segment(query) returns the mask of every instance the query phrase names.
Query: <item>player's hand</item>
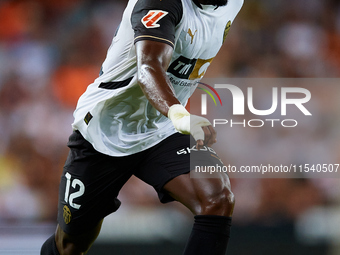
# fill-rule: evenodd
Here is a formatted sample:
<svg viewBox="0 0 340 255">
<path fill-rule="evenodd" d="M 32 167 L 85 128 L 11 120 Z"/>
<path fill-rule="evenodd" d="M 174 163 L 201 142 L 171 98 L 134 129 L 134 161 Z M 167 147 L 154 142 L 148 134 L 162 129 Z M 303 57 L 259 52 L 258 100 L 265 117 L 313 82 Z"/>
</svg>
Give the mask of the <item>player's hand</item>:
<svg viewBox="0 0 340 255">
<path fill-rule="evenodd" d="M 200 139 L 201 140 L 196 140 L 196 147 L 197 149 L 201 149 L 204 145 L 208 145 L 206 146 L 210 147 L 215 143 L 217 142 L 216 138 L 217 134 L 215 130 L 212 126 L 213 125 L 208 125 L 210 126 L 204 126 L 202 127 L 204 134 L 204 140 Z"/>
<path fill-rule="evenodd" d="M 179 104 L 175 104 L 170 107 L 168 113 L 169 118 L 172 122 L 177 131 L 183 134 L 191 134 L 196 141 L 196 148 L 201 149 L 205 145 L 210 146 L 214 143 L 216 143 L 216 132 L 213 128 L 210 122 L 205 118 L 198 116 L 190 114 L 183 106 Z"/>
</svg>

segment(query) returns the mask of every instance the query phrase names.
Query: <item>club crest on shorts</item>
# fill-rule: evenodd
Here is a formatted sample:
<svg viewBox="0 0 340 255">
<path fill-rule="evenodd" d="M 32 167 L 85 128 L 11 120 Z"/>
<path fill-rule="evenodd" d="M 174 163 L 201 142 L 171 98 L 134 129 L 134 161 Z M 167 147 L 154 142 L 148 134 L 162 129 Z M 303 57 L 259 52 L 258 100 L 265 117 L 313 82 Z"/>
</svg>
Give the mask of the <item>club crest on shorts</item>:
<svg viewBox="0 0 340 255">
<path fill-rule="evenodd" d="M 72 218 L 71 212 L 67 205 L 66 204 L 63 208 L 63 214 L 64 222 L 67 224 L 69 224 Z"/>
<path fill-rule="evenodd" d="M 142 19 L 141 21 L 146 28 L 156 28 L 161 26 L 157 23 L 159 20 L 168 14 L 168 12 L 160 10 L 150 10 Z"/>
</svg>

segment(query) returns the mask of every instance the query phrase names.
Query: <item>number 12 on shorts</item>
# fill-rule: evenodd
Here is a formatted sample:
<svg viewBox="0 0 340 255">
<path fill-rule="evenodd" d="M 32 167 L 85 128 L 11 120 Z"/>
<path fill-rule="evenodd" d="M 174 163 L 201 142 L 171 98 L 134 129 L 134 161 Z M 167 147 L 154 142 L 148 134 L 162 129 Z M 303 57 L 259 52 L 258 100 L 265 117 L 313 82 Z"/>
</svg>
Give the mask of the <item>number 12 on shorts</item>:
<svg viewBox="0 0 340 255">
<path fill-rule="evenodd" d="M 65 175 L 66 179 L 66 184 L 64 200 L 67 204 L 68 202 L 70 206 L 76 209 L 78 209 L 82 206 L 81 205 L 74 203 L 73 200 L 83 195 L 85 191 L 85 186 L 82 181 L 81 181 L 78 179 L 73 179 L 71 183 L 71 173 L 70 175 L 67 171 Z M 70 194 L 70 186 L 72 186 L 75 190 L 77 186 L 79 186 L 79 190 Z"/>
</svg>

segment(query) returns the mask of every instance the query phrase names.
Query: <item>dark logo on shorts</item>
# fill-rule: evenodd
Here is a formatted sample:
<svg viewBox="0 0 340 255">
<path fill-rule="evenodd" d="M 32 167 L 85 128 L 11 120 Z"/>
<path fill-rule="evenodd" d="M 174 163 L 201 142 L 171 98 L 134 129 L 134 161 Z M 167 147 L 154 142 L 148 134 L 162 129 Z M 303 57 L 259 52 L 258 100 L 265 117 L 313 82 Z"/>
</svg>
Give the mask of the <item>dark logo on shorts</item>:
<svg viewBox="0 0 340 255">
<path fill-rule="evenodd" d="M 69 224 L 71 220 L 72 216 L 71 217 L 71 212 L 67 205 L 66 204 L 63 208 L 63 217 L 66 224 Z"/>
</svg>

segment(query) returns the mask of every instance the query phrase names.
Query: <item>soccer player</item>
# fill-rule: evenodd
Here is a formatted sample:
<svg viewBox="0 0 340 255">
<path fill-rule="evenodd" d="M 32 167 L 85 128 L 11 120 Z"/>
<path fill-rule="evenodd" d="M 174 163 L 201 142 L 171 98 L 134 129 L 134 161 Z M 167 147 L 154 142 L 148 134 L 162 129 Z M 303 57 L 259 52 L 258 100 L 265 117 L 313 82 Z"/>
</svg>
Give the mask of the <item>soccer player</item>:
<svg viewBox="0 0 340 255">
<path fill-rule="evenodd" d="M 99 234 L 103 218 L 119 208 L 120 202 L 117 197 L 120 190 L 130 177 L 134 175 L 155 188 L 161 202 L 165 203 L 176 200 L 188 208 L 194 215 L 194 225 L 184 252 L 185 255 L 220 255 L 225 254 L 229 237 L 234 201 L 228 176 L 222 173 L 216 178 L 190 178 L 190 160 L 199 166 L 222 164 L 218 157 L 210 147 L 216 142 L 216 133 L 207 119 L 190 114 L 184 107 L 211 62 L 221 47 L 232 23 L 243 4 L 243 0 L 130 0 L 124 12 L 121 23 L 114 37 L 98 78 L 91 84 L 80 98 L 74 114 L 73 132 L 68 143 L 70 150 L 62 175 L 59 190 L 58 224 L 56 232 L 42 245 L 41 255 L 72 255 L 85 254 Z"/>
</svg>

